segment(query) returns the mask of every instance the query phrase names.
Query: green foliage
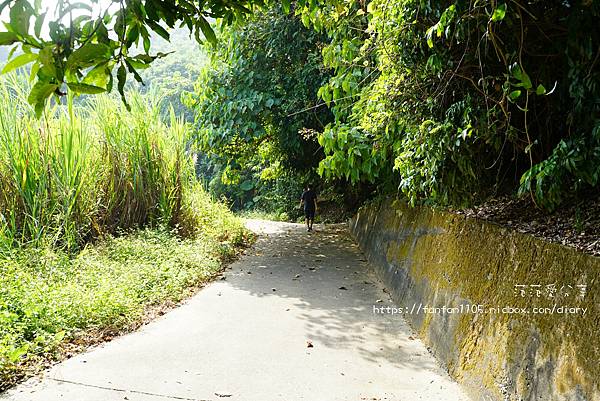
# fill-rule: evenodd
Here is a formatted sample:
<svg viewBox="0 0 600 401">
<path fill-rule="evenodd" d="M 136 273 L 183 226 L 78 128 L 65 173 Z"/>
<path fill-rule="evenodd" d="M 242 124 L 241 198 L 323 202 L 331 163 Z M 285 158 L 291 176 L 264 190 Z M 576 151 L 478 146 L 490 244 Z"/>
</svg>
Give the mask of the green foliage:
<svg viewBox="0 0 600 401">
<path fill-rule="evenodd" d="M 144 230 L 116 238 L 109 238 L 93 246 L 88 246 L 75 256 L 47 248 L 37 249 L 33 248 L 13 250 L 0 259 L 0 391 L 6 389 L 38 364 L 59 357 L 61 343 L 74 340 L 85 343 L 86 337 L 105 333 L 111 335 L 135 328 L 144 318 L 145 311 L 150 307 L 179 301 L 190 294 L 190 290 L 211 279 L 220 269 L 220 258 L 232 256 L 234 246 L 243 236 L 242 225 L 227 208 L 214 203 L 208 195 L 197 192 L 199 208 L 196 217 L 211 228 L 196 239 L 182 239 L 171 232 L 158 230 Z"/>
<path fill-rule="evenodd" d="M 47 100 L 52 94 L 59 96 L 65 95 L 65 86 L 76 94 L 94 94 L 113 90 L 113 69 L 117 71 L 118 89 L 125 103 L 124 85 L 129 73 L 138 81 L 143 82 L 138 70 L 148 67 L 156 58 L 164 57 L 163 53 L 151 54 L 151 31 L 168 40 L 169 36 L 168 28 L 174 28 L 176 23 L 187 27 L 199 42 L 202 36 L 213 43 L 217 38 L 207 18 L 221 18 L 225 25 L 244 18 L 254 6 L 263 4 L 263 0 L 211 0 L 207 2 L 197 2 L 189 0 L 116 0 L 113 7 L 102 8 L 98 1 L 80 2 L 58 1 L 53 20 L 47 21 L 46 17 L 51 10 L 43 9 L 41 1 L 9 0 L 0 3 L 0 13 L 8 6 L 10 20 L 4 24 L 7 32 L 0 32 L 0 45 L 15 45 L 13 52 L 19 45 L 23 53 L 9 62 L 9 70 L 28 63 L 33 63 L 32 68 L 35 81 L 29 99 L 39 117 Z M 132 53 L 141 41 L 144 50 L 138 54 Z M 48 26 L 48 38 L 42 26 Z"/>
<path fill-rule="evenodd" d="M 235 174 L 226 166 L 217 163 L 212 165 L 210 169 L 204 169 L 200 174 L 208 183 L 208 191 L 217 198 L 226 200 L 234 211 L 246 211 L 253 210 L 271 214 L 277 216 L 286 215 L 288 220 L 298 216 L 302 212 L 298 208 L 298 200 L 306 182 L 311 181 L 316 182 L 314 173 L 309 172 L 305 173 L 293 172 L 284 170 L 279 162 L 273 163 L 269 158 L 269 152 L 264 149 L 269 148 L 269 144 L 263 144 L 256 156 L 249 161 L 244 169 Z M 283 219 L 278 216 L 277 220 Z"/>
<path fill-rule="evenodd" d="M 215 202 L 195 178 L 192 161 L 184 149 L 190 135 L 189 126 L 173 116 L 167 124 L 161 117 L 160 98 L 149 99 L 130 92 L 131 112 L 117 99 L 105 95 L 94 97 L 86 105 L 46 107 L 44 120 L 35 119 L 33 108 L 27 103 L 27 80 L 14 74 L 0 78 L 0 276 L 0 392 L 40 364 L 59 356 L 61 342 L 74 340 L 86 342 L 85 336 L 100 332 L 112 334 L 134 327 L 142 320 L 147 307 L 180 300 L 188 293 L 187 289 L 202 284 L 217 272 L 221 260 L 232 256 L 236 247 L 248 238 L 242 224 L 224 204 Z"/>
<path fill-rule="evenodd" d="M 234 209 L 256 209 L 291 216 L 298 214 L 297 205 L 306 178 L 311 175 L 322 156 L 315 134 L 332 119 L 330 111 L 318 100 L 317 91 L 329 76 L 321 64 L 320 50 L 324 44 L 324 36 L 304 27 L 297 17 L 285 14 L 279 6 L 258 13 L 244 25 L 232 27 L 224 31 L 218 46 L 207 49 L 211 58 L 198 81 L 196 95 L 188 97 L 188 103 L 195 109 L 199 148 L 204 154 L 201 174 L 209 183 L 208 188 L 214 196 L 228 198 Z"/>
<path fill-rule="evenodd" d="M 331 118 L 327 108 L 317 106 L 318 100 L 316 93 L 327 77 L 320 61 L 320 49 L 324 37 L 303 27 L 299 19 L 283 13 L 278 6 L 267 11 L 260 12 L 246 24 L 240 27 L 233 27 L 224 33 L 219 46 L 210 51 L 211 63 L 205 68 L 197 86 L 197 95 L 190 97 L 189 103 L 196 111 L 200 148 L 205 152 L 219 157 L 233 171 L 239 171 L 256 153 L 257 148 L 268 141 L 271 145 L 272 161 L 297 170 L 307 170 L 316 165 L 317 160 L 314 155 L 318 150 L 317 142 L 311 132 L 321 129 Z"/>
<path fill-rule="evenodd" d="M 0 241 L 5 248 L 28 244 L 39 246 L 46 244 L 74 250 L 92 237 L 147 225 L 179 227 L 185 231 L 191 230 L 186 223 L 188 211 L 184 202 L 185 194 L 195 182 L 190 158 L 184 154 L 186 141 L 189 137 L 189 127 L 174 117 L 167 125 L 160 119 L 160 99 L 149 100 L 131 93 L 132 112 L 128 112 L 118 100 L 107 96 L 97 97 L 85 106 L 67 109 L 63 106 L 56 106 L 46 111 L 47 117 L 44 121 L 36 119 L 33 111 L 24 98 L 27 92 L 26 79 L 9 76 L 0 81 L 0 139 Z"/>
<path fill-rule="evenodd" d="M 394 183 L 414 202 L 425 200 L 443 204 L 463 204 L 479 200 L 502 188 L 518 188 L 521 194 L 531 193 L 540 206 L 555 207 L 569 192 L 597 186 L 600 175 L 600 144 L 598 137 L 600 118 L 600 65 L 598 61 L 600 33 L 595 27 L 600 11 L 599 2 L 568 1 L 559 3 L 542 1 L 501 3 L 490 1 L 479 2 L 402 0 L 394 2 L 375 0 L 370 2 L 324 0 L 299 3 L 296 11 L 306 25 L 327 33 L 332 42 L 322 50 L 324 63 L 333 70 L 334 76 L 318 91 L 321 98 L 331 106 L 336 119 L 318 136 L 326 154 L 319 171 L 327 177 L 346 177 L 355 182 Z"/>
</svg>

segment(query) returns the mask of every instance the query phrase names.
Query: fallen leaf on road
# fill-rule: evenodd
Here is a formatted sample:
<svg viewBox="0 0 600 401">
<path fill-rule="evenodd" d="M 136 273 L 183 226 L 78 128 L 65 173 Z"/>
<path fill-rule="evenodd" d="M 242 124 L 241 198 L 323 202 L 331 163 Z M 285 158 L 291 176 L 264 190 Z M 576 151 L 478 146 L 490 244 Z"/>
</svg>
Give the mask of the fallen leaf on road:
<svg viewBox="0 0 600 401">
<path fill-rule="evenodd" d="M 340 290 L 346 290 L 348 289 L 344 286 L 339 287 Z"/>
<path fill-rule="evenodd" d="M 312 348 L 314 347 L 312 343 L 312 342 L 307 340 L 307 348 Z"/>
<path fill-rule="evenodd" d="M 275 292 L 276 290 L 276 288 L 272 288 L 272 291 Z"/>
<path fill-rule="evenodd" d="M 300 274 L 296 274 L 294 278 L 299 278 L 302 276 Z"/>
<path fill-rule="evenodd" d="M 410 340 L 414 340 L 414 337 L 410 336 L 407 338 Z"/>
<path fill-rule="evenodd" d="M 232 395 L 233 394 L 225 393 L 215 392 L 215 395 L 219 397 L 231 397 Z"/>
</svg>

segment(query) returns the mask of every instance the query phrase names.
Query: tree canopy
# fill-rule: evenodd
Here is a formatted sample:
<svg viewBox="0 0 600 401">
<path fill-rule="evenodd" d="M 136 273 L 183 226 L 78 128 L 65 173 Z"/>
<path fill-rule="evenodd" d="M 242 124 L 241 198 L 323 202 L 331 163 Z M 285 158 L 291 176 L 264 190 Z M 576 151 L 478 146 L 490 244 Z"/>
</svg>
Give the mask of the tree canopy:
<svg viewBox="0 0 600 401">
<path fill-rule="evenodd" d="M 211 160 L 212 168 L 204 170 L 204 175 L 210 177 L 212 192 L 235 200 L 235 206 L 268 204 L 275 209 L 285 210 L 284 205 L 296 205 L 287 198 L 296 199 L 304 181 L 301 176 L 313 173 L 323 155 L 316 136 L 332 119 L 331 111 L 318 99 L 317 91 L 331 76 L 321 61 L 321 51 L 327 40 L 326 35 L 303 26 L 299 18 L 283 10 L 281 6 L 275 5 L 258 11 L 243 26 L 225 28 L 218 37 L 218 44 L 207 49 L 212 60 L 205 67 L 197 82 L 195 93 L 188 98 L 188 104 L 195 110 L 197 139 L 200 149 Z"/>
<path fill-rule="evenodd" d="M 8 6 L 10 19 L 0 37 L 0 44 L 20 47 L 23 53 L 10 59 L 5 71 L 30 63 L 34 86 L 28 99 L 40 113 L 48 96 L 72 93 L 98 93 L 112 90 L 114 78 L 124 101 L 124 86 L 128 76 L 144 81 L 139 71 L 166 54 L 151 51 L 151 31 L 168 39 L 168 27 L 185 26 L 199 41 L 217 42 L 218 36 L 211 27 L 212 17 L 227 27 L 213 51 L 211 64 L 200 77 L 195 100 L 198 134 L 205 149 L 237 169 L 258 154 L 262 142 L 289 169 L 319 161 L 318 172 L 327 179 L 370 184 L 401 192 L 412 202 L 428 202 L 445 205 L 466 205 L 505 192 L 529 196 L 539 206 L 554 208 L 571 195 L 599 189 L 600 177 L 600 32 L 596 27 L 600 11 L 599 0 L 530 1 L 402 0 L 282 0 L 277 18 L 265 0 L 226 1 L 158 0 L 116 0 L 102 13 L 86 4 L 59 0 L 55 20 L 48 22 L 49 38 L 41 38 L 47 12 L 39 0 L 7 0 L 0 4 L 0 11 Z M 247 18 L 262 9 L 256 18 Z"/>
<path fill-rule="evenodd" d="M 0 45 L 13 45 L 12 54 L 20 47 L 22 53 L 11 59 L 3 71 L 7 72 L 27 64 L 32 64 L 31 77 L 35 81 L 28 100 L 40 114 L 46 101 L 52 95 L 63 96 L 68 91 L 78 94 L 95 94 L 113 90 L 113 70 L 116 70 L 117 88 L 126 104 L 124 92 L 127 76 L 131 75 L 140 82 L 144 81 L 138 71 L 147 67 L 156 59 L 166 55 L 162 53 L 151 54 L 151 31 L 169 40 L 168 28 L 187 27 L 199 42 L 203 39 L 213 42 L 217 39 L 209 20 L 218 18 L 226 25 L 242 19 L 256 6 L 263 4 L 263 0 L 114 0 L 104 9 L 91 5 L 99 5 L 99 0 L 91 0 L 87 2 L 72 2 L 68 0 L 58 0 L 54 12 L 43 7 L 42 0 L 6 0 L 0 4 L 0 14 L 8 7 L 10 20 L 5 23 L 6 31 L 0 33 Z M 137 54 L 133 51 L 142 43 L 143 51 Z M 44 34 L 43 25 L 48 27 L 48 38 Z"/>
<path fill-rule="evenodd" d="M 454 1 L 400 0 L 346 1 L 318 0 L 298 6 L 297 11 L 306 25 L 327 33 L 332 42 L 323 50 L 323 63 L 334 70 L 334 76 L 318 91 L 323 100 L 331 105 L 336 119 L 318 136 L 327 156 L 321 163 L 320 172 L 328 177 L 345 177 L 354 182 L 394 183 L 413 202 L 424 200 L 441 204 L 467 204 L 518 186 L 520 194 L 530 194 L 538 205 L 553 208 L 570 194 L 596 187 L 600 181 L 600 31 L 596 26 L 600 11 L 600 1 Z"/>
<path fill-rule="evenodd" d="M 327 37 L 304 27 L 299 18 L 282 12 L 280 5 L 260 12 L 242 27 L 226 30 L 219 39 L 219 45 L 210 51 L 212 62 L 206 66 L 198 82 L 196 95 L 190 98 L 190 104 L 196 111 L 199 140 L 203 150 L 222 157 L 231 163 L 243 164 L 243 160 L 253 157 L 258 147 L 267 142 L 272 146 L 285 166 L 297 170 L 306 170 L 316 166 L 321 157 L 314 157 L 320 148 L 315 137 L 332 119 L 330 111 L 319 102 L 317 91 L 331 76 L 322 63 L 320 53 Z"/>
</svg>

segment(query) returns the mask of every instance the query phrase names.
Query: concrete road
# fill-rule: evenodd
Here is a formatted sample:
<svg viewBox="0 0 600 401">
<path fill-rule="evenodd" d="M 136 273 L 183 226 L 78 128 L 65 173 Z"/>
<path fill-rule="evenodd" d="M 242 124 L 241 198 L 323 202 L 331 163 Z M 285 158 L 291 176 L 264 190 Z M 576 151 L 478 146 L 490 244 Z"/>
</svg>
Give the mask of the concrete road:
<svg viewBox="0 0 600 401">
<path fill-rule="evenodd" d="M 307 233 L 301 225 L 249 220 L 248 226 L 261 234 L 257 244 L 227 270 L 223 279 L 210 284 L 187 302 L 136 332 L 116 339 L 55 366 L 41 378 L 33 379 L 0 396 L 3 401 L 110 401 L 209 400 L 253 401 L 422 400 L 469 400 L 438 364 L 400 316 L 373 314 L 373 307 L 392 304 L 344 226 L 317 227 L 315 232 Z"/>
</svg>

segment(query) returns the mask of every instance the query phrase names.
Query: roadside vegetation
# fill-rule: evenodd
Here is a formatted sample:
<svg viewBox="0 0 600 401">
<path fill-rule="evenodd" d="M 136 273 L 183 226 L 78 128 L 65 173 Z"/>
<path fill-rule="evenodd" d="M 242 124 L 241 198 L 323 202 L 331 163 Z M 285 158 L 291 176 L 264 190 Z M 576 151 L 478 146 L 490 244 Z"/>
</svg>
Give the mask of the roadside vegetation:
<svg viewBox="0 0 600 401">
<path fill-rule="evenodd" d="M 169 28 L 184 27 L 209 50 L 210 64 L 201 75 L 189 105 L 195 107 L 199 145 L 212 155 L 207 162 L 224 185 L 237 186 L 244 194 L 231 200 L 239 208 L 251 208 L 260 202 L 262 182 L 282 176 L 314 181 L 317 174 L 329 187 L 352 188 L 352 199 L 363 199 L 374 194 L 401 194 L 410 202 L 456 207 L 478 204 L 500 195 L 531 198 L 531 207 L 552 210 L 566 203 L 597 195 L 600 182 L 600 101 L 600 34 L 596 27 L 600 9 L 598 1 L 440 1 L 330 0 L 265 2 L 261 0 L 195 2 L 174 0 L 116 1 L 113 8 L 103 10 L 85 3 L 58 2 L 49 33 L 43 29 L 47 13 L 40 1 L 10 0 L 0 5 L 0 11 L 10 8 L 0 44 L 14 46 L 8 70 L 30 64 L 34 84 L 27 98 L 39 117 L 49 98 L 118 91 L 127 106 L 126 81 L 143 81 L 140 72 L 167 55 L 153 48 L 153 33 L 169 40 Z M 220 33 L 214 30 L 209 19 L 217 18 Z"/>
<path fill-rule="evenodd" d="M 600 252 L 600 234 L 595 227 L 600 183 L 600 32 L 596 28 L 600 5 L 598 1 L 508 1 L 349 1 L 319 0 L 292 2 L 288 10 L 285 2 L 272 4 L 268 10 L 255 11 L 246 24 L 226 27 L 216 47 L 210 46 L 211 62 L 197 83 L 195 102 L 199 142 L 215 165 L 211 190 L 225 195 L 238 209 L 260 209 L 296 219 L 300 216 L 293 208 L 301 188 L 294 185 L 308 181 L 316 183 L 320 193 L 337 200 L 342 211 L 353 211 L 368 198 L 397 196 L 414 205 L 423 204 L 465 212 L 483 207 L 487 219 L 592 253 Z M 301 171 L 292 161 L 308 153 Z M 301 90 L 278 96 L 282 88 L 297 86 Z M 299 64 L 294 57 L 300 50 L 307 59 Z"/>
<path fill-rule="evenodd" d="M 398 196 L 413 204 L 427 204 L 489 219 L 597 254 L 600 250 L 600 234 L 597 229 L 600 180 L 600 1 L 547 1 L 313 0 L 309 1 L 215 0 L 207 3 L 184 0 L 113 1 L 110 9 L 100 10 L 98 2 L 57 2 L 54 18 L 40 1 L 9 0 L 0 4 L 6 18 L 0 44 L 9 59 L 3 71 L 29 67 L 31 86 L 24 77 L 6 76 L 0 83 L 0 262 L 2 277 L 0 314 L 0 375 L 6 384 L 74 338 L 80 330 L 118 330 L 140 320 L 145 307 L 181 297 L 183 289 L 203 282 L 245 237 L 239 221 L 217 199 L 238 212 L 297 222 L 303 216 L 297 202 L 304 186 L 310 182 L 318 189 L 322 221 L 340 221 L 373 196 Z M 187 32 L 204 45 L 206 57 L 193 46 L 167 46 L 158 40 L 180 40 Z M 136 83 L 146 80 L 156 84 L 139 89 Z M 182 50 L 175 58 L 165 53 L 173 49 Z"/>
<path fill-rule="evenodd" d="M 36 118 L 35 111 L 26 101 L 28 90 L 27 78 L 10 74 L 0 80 L 0 391 L 63 354 L 70 344 L 84 344 L 137 327 L 144 319 L 148 311 L 177 302 L 215 275 L 223 264 L 248 237 L 241 223 L 225 205 L 214 201 L 195 177 L 192 156 L 186 149 L 191 127 L 173 114 L 168 122 L 161 120 L 161 102 L 130 92 L 131 112 L 126 110 L 120 99 L 106 95 L 90 98 L 78 104 L 46 106 L 41 119 Z"/>
</svg>

